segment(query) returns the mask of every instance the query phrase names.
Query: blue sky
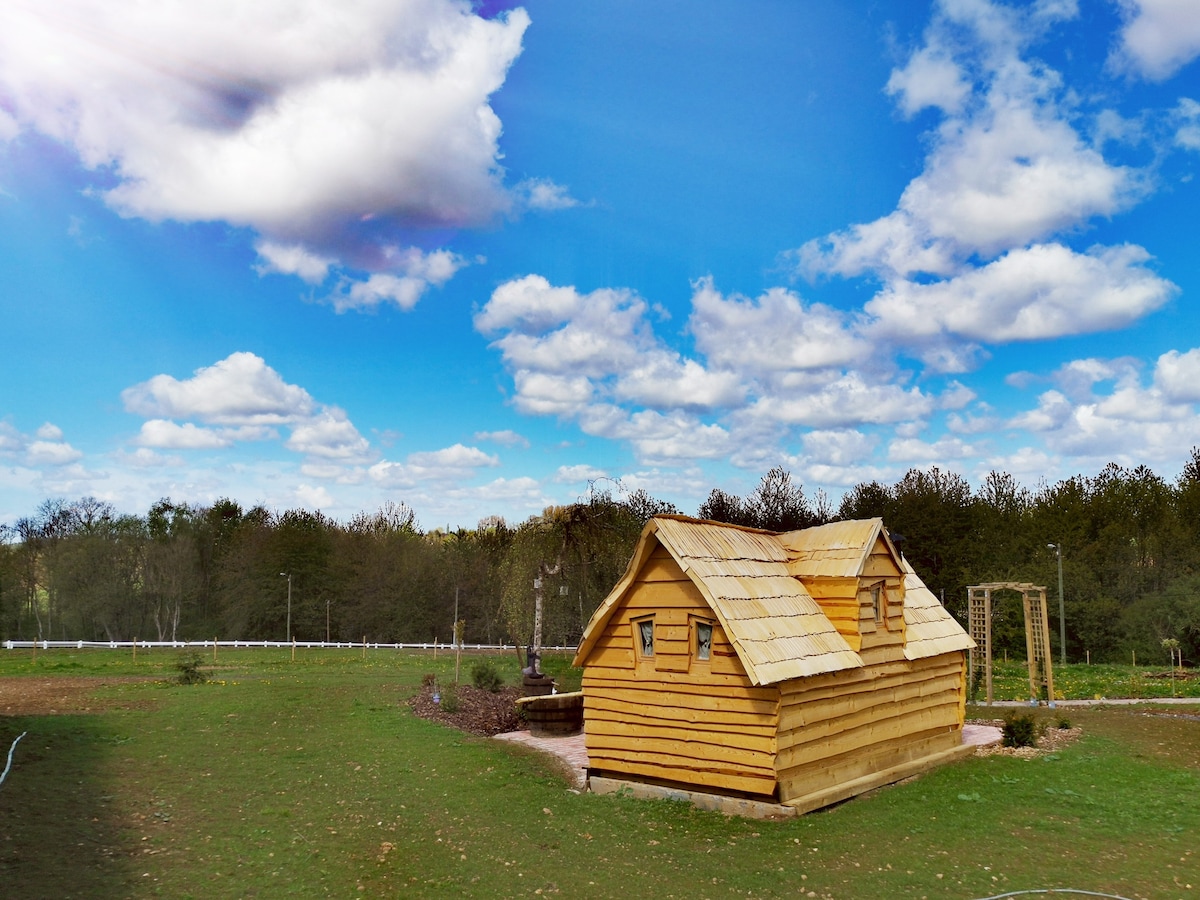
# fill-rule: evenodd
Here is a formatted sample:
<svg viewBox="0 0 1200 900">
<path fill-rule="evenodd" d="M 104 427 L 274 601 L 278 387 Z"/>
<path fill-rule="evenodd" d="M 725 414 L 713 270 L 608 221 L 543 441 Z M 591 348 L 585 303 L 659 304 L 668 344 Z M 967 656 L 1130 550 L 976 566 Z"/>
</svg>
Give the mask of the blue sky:
<svg viewBox="0 0 1200 900">
<path fill-rule="evenodd" d="M 1200 23 L 1192 0 L 990 3 L 981 0 L 463 4 L 439 0 L 341 0 L 337 3 L 11 0 L 0 5 L 0 306 L 5 365 L 0 383 L 0 523 L 31 514 L 45 498 L 94 496 L 140 514 L 158 499 L 317 509 L 339 519 L 405 501 L 425 528 L 469 526 L 492 514 L 515 522 L 599 488 L 647 491 L 693 513 L 714 486 L 743 495 L 776 463 L 834 503 L 854 484 L 936 465 L 978 482 L 991 470 L 1007 471 L 1031 488 L 1118 462 L 1174 478 L 1200 439 L 1199 207 Z"/>
</svg>

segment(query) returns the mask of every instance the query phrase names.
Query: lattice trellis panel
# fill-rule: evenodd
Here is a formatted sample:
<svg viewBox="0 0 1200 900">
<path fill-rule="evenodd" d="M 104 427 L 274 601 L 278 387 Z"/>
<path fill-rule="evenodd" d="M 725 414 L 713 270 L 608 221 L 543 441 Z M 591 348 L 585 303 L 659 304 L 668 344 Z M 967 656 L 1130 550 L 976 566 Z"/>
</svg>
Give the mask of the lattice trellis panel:
<svg viewBox="0 0 1200 900">
<path fill-rule="evenodd" d="M 977 690 L 982 681 L 986 686 L 986 701 L 989 706 L 993 701 L 992 645 L 991 637 L 992 593 L 1001 590 L 1011 590 L 1021 593 L 1024 612 L 1031 702 L 1037 703 L 1044 687 L 1048 703 L 1053 706 L 1055 702 L 1045 587 L 1022 583 L 993 583 L 968 587 L 968 631 L 976 646 L 970 653 L 969 665 L 972 689 Z"/>
</svg>

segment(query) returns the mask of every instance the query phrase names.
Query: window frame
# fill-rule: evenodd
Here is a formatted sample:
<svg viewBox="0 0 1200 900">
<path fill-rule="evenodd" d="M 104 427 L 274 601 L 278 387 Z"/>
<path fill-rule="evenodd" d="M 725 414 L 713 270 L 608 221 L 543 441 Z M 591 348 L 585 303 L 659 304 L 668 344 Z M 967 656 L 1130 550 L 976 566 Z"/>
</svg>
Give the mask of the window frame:
<svg viewBox="0 0 1200 900">
<path fill-rule="evenodd" d="M 715 622 L 707 619 L 695 618 L 692 626 L 694 658 L 697 662 L 710 663 L 712 658 L 713 643 L 715 635 Z M 703 646 L 701 642 L 701 629 L 708 629 L 707 655 L 703 654 Z"/>
<path fill-rule="evenodd" d="M 636 618 L 631 620 L 632 636 L 635 654 L 635 658 L 639 661 L 651 661 L 655 659 L 656 628 L 653 614 Z M 649 649 L 646 648 L 645 632 L 643 626 L 649 626 Z"/>
</svg>

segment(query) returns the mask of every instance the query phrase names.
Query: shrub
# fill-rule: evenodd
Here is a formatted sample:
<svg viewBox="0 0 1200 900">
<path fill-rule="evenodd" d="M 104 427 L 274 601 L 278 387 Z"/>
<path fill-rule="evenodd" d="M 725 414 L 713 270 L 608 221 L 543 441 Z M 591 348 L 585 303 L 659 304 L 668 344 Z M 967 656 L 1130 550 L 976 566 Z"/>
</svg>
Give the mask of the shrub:
<svg viewBox="0 0 1200 900">
<path fill-rule="evenodd" d="M 429 689 L 433 689 L 436 685 L 437 679 L 435 673 L 427 673 L 422 676 L 421 683 L 422 688 Z"/>
<path fill-rule="evenodd" d="M 441 709 L 447 713 L 456 713 L 459 708 L 459 700 L 457 692 L 457 686 L 452 684 L 447 684 L 441 689 L 440 702 Z"/>
<path fill-rule="evenodd" d="M 1069 730 L 1071 727 L 1071 722 L 1065 717 L 1061 717 L 1058 721 L 1056 727 L 1061 730 Z"/>
<path fill-rule="evenodd" d="M 1039 730 L 1035 717 L 1030 713 L 1008 717 L 1002 727 L 1002 745 L 1006 747 L 1035 747 Z"/>
<path fill-rule="evenodd" d="M 503 679 L 492 662 L 482 660 L 473 664 L 471 668 L 472 681 L 475 687 L 492 692 L 497 693 L 503 685 Z"/>
<path fill-rule="evenodd" d="M 203 683 L 207 681 L 207 677 L 201 669 L 203 660 L 199 652 L 193 651 L 181 655 L 174 666 L 178 672 L 177 681 L 181 684 L 190 684 Z"/>
</svg>

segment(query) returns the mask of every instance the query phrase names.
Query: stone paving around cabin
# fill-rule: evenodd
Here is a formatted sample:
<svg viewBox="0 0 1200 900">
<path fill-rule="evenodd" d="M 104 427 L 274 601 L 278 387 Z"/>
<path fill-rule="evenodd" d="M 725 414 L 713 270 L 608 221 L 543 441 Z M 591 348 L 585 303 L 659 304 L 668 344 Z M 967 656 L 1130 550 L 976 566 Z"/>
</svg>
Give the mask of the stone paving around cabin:
<svg viewBox="0 0 1200 900">
<path fill-rule="evenodd" d="M 573 787 L 582 791 L 586 786 L 586 774 L 589 762 L 583 733 L 567 737 L 534 737 L 526 730 L 495 735 L 496 739 L 517 743 L 556 756 L 571 769 Z M 1002 738 L 1001 729 L 995 726 L 966 724 L 962 728 L 963 744 L 980 747 L 999 743 Z"/>
</svg>

